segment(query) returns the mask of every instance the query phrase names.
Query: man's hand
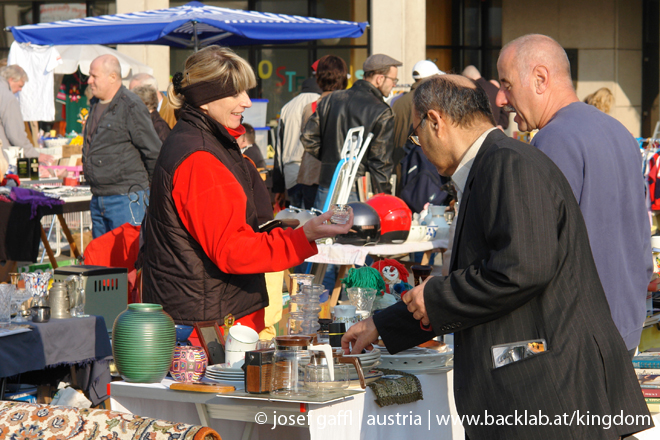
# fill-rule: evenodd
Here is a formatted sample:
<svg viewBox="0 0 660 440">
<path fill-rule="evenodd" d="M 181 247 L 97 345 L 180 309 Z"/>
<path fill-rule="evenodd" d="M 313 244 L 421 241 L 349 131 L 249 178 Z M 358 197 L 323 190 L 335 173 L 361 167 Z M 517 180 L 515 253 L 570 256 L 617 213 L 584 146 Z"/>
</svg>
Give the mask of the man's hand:
<svg viewBox="0 0 660 440">
<path fill-rule="evenodd" d="M 276 205 L 280 207 L 284 207 L 286 198 L 285 195 L 285 193 L 275 193 L 275 201 Z"/>
<path fill-rule="evenodd" d="M 431 324 L 425 308 L 424 293 L 425 284 L 433 277 L 430 276 L 425 279 L 423 283 L 407 292 L 402 299 L 407 306 L 408 311 L 412 313 L 414 318 L 421 321 L 423 326 L 427 327 Z"/>
<path fill-rule="evenodd" d="M 353 224 L 353 210 L 349 207 L 350 216 L 348 221 L 345 225 L 337 224 L 325 224 L 326 221 L 329 221 L 333 214 L 333 212 L 329 211 L 308 221 L 304 224 L 303 229 L 307 238 L 310 242 L 320 238 L 333 237 L 337 235 L 348 233 Z"/>
<path fill-rule="evenodd" d="M 50 155 L 44 154 L 43 153 L 39 155 L 38 160 L 40 164 L 49 166 L 53 164 L 54 162 L 54 157 Z"/>
<path fill-rule="evenodd" d="M 379 335 L 376 327 L 373 321 L 373 317 L 368 319 L 358 322 L 350 327 L 348 331 L 343 336 L 341 341 L 343 350 L 345 354 L 360 354 L 367 346 L 372 345 L 377 342 Z M 349 353 L 349 344 L 352 344 L 352 352 Z"/>
</svg>

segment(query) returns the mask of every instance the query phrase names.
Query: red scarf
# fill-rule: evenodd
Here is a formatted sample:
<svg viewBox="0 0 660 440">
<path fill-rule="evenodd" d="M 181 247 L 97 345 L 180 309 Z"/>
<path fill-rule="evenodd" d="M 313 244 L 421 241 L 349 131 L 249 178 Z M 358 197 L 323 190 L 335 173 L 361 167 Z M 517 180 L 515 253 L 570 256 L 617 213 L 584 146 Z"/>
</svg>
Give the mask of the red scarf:
<svg viewBox="0 0 660 440">
<path fill-rule="evenodd" d="M 243 125 L 238 125 L 240 126 L 235 129 L 233 129 L 229 127 L 225 127 L 225 128 L 231 136 L 232 136 L 236 139 L 247 132 Z"/>
</svg>

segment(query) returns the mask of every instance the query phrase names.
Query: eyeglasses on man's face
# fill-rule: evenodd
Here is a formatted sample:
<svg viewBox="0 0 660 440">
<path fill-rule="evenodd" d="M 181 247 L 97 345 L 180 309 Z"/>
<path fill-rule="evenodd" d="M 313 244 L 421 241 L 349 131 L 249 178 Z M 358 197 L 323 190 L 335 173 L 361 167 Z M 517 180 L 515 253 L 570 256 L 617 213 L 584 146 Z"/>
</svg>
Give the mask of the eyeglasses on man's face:
<svg viewBox="0 0 660 440">
<path fill-rule="evenodd" d="M 399 81 L 399 79 L 397 78 L 393 78 L 386 75 L 384 75 L 385 78 L 390 79 L 393 83 L 395 86 Z"/>
<path fill-rule="evenodd" d="M 414 128 L 412 133 L 408 138 L 413 144 L 421 147 L 421 142 L 420 144 L 419 138 L 417 134 L 417 131 L 420 127 L 428 115 L 424 115 L 417 126 Z"/>
</svg>

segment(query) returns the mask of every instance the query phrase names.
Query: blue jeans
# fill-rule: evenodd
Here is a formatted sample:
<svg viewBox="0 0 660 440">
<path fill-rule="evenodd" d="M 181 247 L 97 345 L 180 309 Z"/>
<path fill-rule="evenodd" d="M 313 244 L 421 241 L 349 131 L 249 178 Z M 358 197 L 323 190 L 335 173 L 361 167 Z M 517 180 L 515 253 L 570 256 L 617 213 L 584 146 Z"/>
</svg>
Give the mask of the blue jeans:
<svg viewBox="0 0 660 440">
<path fill-rule="evenodd" d="M 314 204 L 314 208 L 323 211 L 324 206 L 329 192 L 329 188 L 320 186 L 319 185 Z M 351 191 L 348 199 L 348 203 L 360 201 L 358 195 L 356 191 Z"/>
<path fill-rule="evenodd" d="M 92 222 L 92 230 L 93 238 L 96 238 L 126 223 L 133 225 L 140 225 L 145 214 L 145 191 L 141 190 L 128 194 L 105 196 L 93 196 L 90 203 L 90 207 Z M 148 199 L 148 191 L 146 196 Z"/>
</svg>

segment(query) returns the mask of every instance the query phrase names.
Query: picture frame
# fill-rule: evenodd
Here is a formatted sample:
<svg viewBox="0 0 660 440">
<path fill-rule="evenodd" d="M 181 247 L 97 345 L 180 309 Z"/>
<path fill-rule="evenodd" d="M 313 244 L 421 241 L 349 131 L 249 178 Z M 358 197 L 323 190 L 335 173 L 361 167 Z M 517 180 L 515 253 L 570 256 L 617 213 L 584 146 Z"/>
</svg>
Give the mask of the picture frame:
<svg viewBox="0 0 660 440">
<path fill-rule="evenodd" d="M 225 340 L 216 321 L 205 321 L 201 322 L 195 322 L 194 327 L 195 329 L 201 344 L 207 354 L 208 360 L 208 364 L 212 365 L 225 363 Z"/>
</svg>

